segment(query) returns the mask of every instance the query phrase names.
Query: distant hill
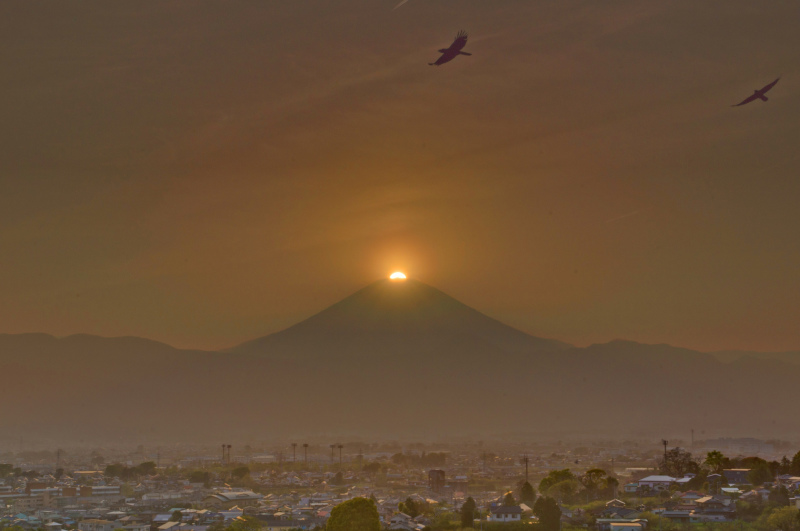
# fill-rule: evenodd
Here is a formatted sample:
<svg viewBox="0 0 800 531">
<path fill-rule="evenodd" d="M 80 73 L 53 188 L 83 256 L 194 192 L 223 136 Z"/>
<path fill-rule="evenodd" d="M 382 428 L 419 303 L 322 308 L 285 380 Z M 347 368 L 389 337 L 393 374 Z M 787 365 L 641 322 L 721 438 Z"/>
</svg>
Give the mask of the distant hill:
<svg viewBox="0 0 800 531">
<path fill-rule="evenodd" d="M 733 350 L 727 351 L 718 351 L 710 353 L 715 357 L 721 361 L 726 362 L 730 362 L 749 357 L 750 358 L 766 360 L 777 360 L 793 364 L 800 365 L 800 351 L 774 352 L 757 352 Z"/>
<path fill-rule="evenodd" d="M 244 343 L 225 352 L 189 351 L 141 338 L 103 338 L 79 334 L 59 339 L 45 334 L 0 335 L 0 422 L 4 436 L 64 440 L 177 440 L 188 441 L 251 440 L 318 434 L 404 437 L 471 435 L 482 439 L 513 434 L 523 439 L 542 435 L 604 437 L 663 437 L 695 430 L 706 435 L 744 435 L 797 436 L 793 392 L 800 375 L 800 365 L 755 354 L 729 357 L 668 346 L 616 341 L 580 349 L 555 340 L 533 337 L 490 318 L 423 283 L 411 280 L 403 282 L 378 281 L 287 330 Z"/>
</svg>

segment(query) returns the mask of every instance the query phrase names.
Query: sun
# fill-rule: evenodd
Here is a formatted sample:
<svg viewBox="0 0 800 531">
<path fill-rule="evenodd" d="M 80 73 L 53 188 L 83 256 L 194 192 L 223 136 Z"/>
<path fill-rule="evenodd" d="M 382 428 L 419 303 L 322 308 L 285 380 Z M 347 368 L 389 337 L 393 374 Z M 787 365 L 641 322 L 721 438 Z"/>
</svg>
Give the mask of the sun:
<svg viewBox="0 0 800 531">
<path fill-rule="evenodd" d="M 404 280 L 407 278 L 405 274 L 401 272 L 397 271 L 399 272 L 394 272 L 388 277 L 392 280 Z"/>
</svg>

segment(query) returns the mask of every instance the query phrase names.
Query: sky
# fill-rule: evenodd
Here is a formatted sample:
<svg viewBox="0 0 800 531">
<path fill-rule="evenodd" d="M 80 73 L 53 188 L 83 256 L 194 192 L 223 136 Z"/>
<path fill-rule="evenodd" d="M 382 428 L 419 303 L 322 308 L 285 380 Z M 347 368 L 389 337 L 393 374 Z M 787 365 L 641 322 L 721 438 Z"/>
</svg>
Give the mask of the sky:
<svg viewBox="0 0 800 531">
<path fill-rule="evenodd" d="M 287 327 L 397 269 L 434 286 L 478 310 L 529 333 L 581 345 L 621 338 L 701 349 L 800 350 L 800 151 L 800 37 L 796 25 L 800 7 L 795 1 L 410 0 L 397 10 L 395 0 L 75 1 L 10 0 L 0 3 L 0 108 L 0 333 L 137 335 L 188 348 L 221 349 Z M 462 28 L 469 33 L 466 55 L 440 67 L 428 67 Z M 766 102 L 730 107 L 782 75 Z"/>
</svg>

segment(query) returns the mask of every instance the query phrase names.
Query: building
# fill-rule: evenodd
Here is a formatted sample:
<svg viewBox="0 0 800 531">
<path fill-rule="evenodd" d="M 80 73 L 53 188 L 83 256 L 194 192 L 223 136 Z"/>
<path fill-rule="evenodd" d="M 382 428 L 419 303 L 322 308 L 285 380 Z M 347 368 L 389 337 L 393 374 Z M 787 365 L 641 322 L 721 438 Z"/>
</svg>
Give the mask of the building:
<svg viewBox="0 0 800 531">
<path fill-rule="evenodd" d="M 446 479 L 446 475 L 444 470 L 433 469 L 429 470 L 428 477 L 428 488 L 432 491 L 438 493 L 442 492 L 445 486 Z"/>
<path fill-rule="evenodd" d="M 78 523 L 78 529 L 81 531 L 113 531 L 117 526 L 115 522 L 109 520 L 93 519 L 86 519 Z"/>
<path fill-rule="evenodd" d="M 522 508 L 518 506 L 499 506 L 491 509 L 489 520 L 491 522 L 518 522 L 521 520 L 521 516 L 523 512 Z"/>
<path fill-rule="evenodd" d="M 734 485 L 749 484 L 750 482 L 748 477 L 751 469 L 726 469 L 722 471 L 727 481 L 730 485 Z"/>
<path fill-rule="evenodd" d="M 662 475 L 650 475 L 638 481 L 639 488 L 643 490 L 658 491 L 668 490 L 671 485 L 676 481 L 673 477 Z"/>
</svg>

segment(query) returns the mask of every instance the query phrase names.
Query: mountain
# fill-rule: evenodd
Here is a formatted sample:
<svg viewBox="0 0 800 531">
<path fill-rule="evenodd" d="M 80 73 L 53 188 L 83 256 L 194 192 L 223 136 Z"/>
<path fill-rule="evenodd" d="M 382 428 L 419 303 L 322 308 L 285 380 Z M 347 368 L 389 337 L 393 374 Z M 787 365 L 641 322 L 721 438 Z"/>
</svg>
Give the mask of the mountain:
<svg viewBox="0 0 800 531">
<path fill-rule="evenodd" d="M 797 436 L 793 392 L 800 375 L 800 365 L 745 354 L 725 363 L 717 355 L 664 345 L 649 345 L 621 340 L 579 348 L 553 340 L 534 337 L 496 321 L 419 281 L 376 282 L 291 328 L 235 346 L 227 352 L 191 351 L 140 338 L 102 338 L 85 334 L 59 338 L 43 334 L 0 335 L 0 444 L 20 437 L 59 441 L 247 441 L 315 435 L 417 438 L 463 435 L 486 439 L 509 436 L 528 439 L 540 436 L 625 437 L 675 437 L 693 428 L 705 436 L 748 435 Z"/>
<path fill-rule="evenodd" d="M 343 359 L 398 356 L 407 357 L 452 356 L 460 360 L 475 359 L 503 353 L 522 353 L 563 350 L 572 346 L 555 340 L 537 338 L 514 329 L 471 308 L 438 290 L 421 282 L 411 279 L 400 281 L 385 279 L 373 283 L 315 315 L 285 330 L 247 342 L 231 349 L 232 353 L 276 359 L 315 360 L 326 358 Z"/>
<path fill-rule="evenodd" d="M 729 362 L 748 357 L 766 360 L 778 360 L 793 364 L 800 365 L 800 351 L 772 352 L 754 352 L 738 350 L 730 350 L 726 351 L 718 351 L 710 353 L 722 362 Z"/>
</svg>

